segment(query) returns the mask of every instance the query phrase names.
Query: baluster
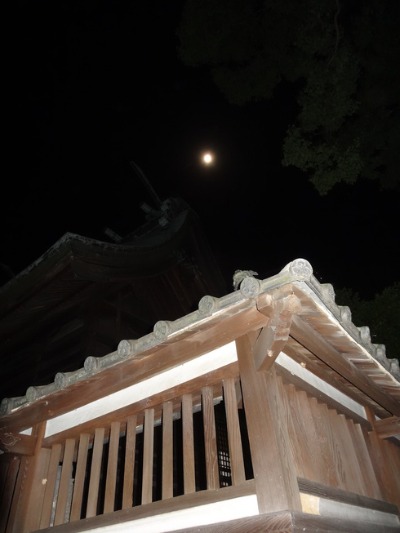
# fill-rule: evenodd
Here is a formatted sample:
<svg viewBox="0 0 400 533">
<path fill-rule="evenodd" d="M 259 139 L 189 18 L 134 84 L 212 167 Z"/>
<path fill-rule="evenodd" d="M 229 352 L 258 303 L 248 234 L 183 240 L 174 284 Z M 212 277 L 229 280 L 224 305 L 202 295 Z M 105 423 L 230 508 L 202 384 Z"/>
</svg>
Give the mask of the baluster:
<svg viewBox="0 0 400 533">
<path fill-rule="evenodd" d="M 40 523 L 40 529 L 50 526 L 53 502 L 55 495 L 55 487 L 57 476 L 58 469 L 60 461 L 62 448 L 61 444 L 56 444 L 52 446 L 50 459 L 49 462 L 49 467 L 46 480 L 46 486 L 43 504 L 43 508 Z"/>
<path fill-rule="evenodd" d="M 122 508 L 124 509 L 132 507 L 133 503 L 134 476 L 135 458 L 136 436 L 137 417 L 135 415 L 128 418 L 126 432 L 126 446 L 124 470 L 124 476 L 123 495 Z"/>
<path fill-rule="evenodd" d="M 173 406 L 172 402 L 168 401 L 163 403 L 163 411 L 162 428 L 163 432 L 162 439 L 162 499 L 172 498 L 173 494 Z"/>
<path fill-rule="evenodd" d="M 230 460 L 232 472 L 232 484 L 237 485 L 245 481 L 245 475 L 242 444 L 237 406 L 237 402 L 234 379 L 230 378 L 223 381 L 226 418 L 227 421 L 228 437 Z"/>
<path fill-rule="evenodd" d="M 154 409 L 145 409 L 144 431 L 143 458 L 143 471 L 142 494 L 142 504 L 153 502 L 152 501 L 153 466 L 154 435 Z"/>
<path fill-rule="evenodd" d="M 73 460 L 75 448 L 75 439 L 67 439 L 66 441 L 62 466 L 60 482 L 58 494 L 54 524 L 56 526 L 65 523 L 70 519 L 65 516 L 68 512 L 67 506 L 70 492 L 70 488 L 72 480 L 72 474 Z"/>
<path fill-rule="evenodd" d="M 118 451 L 120 431 L 120 422 L 112 422 L 109 443 L 109 449 L 106 481 L 105 494 L 104 513 L 110 512 L 114 511 L 116 480 L 118 456 Z"/>
<path fill-rule="evenodd" d="M 83 492 L 87 466 L 87 460 L 90 437 L 90 434 L 81 434 L 80 436 L 76 469 L 73 497 L 72 501 L 70 521 L 78 520 L 81 518 L 82 504 Z"/>
<path fill-rule="evenodd" d="M 204 439 L 205 443 L 206 474 L 207 480 L 207 489 L 216 489 L 220 487 L 219 482 L 219 474 L 217 452 L 216 436 L 215 417 L 213 397 L 213 389 L 210 387 L 205 387 L 202 389 L 203 411 Z"/>
<path fill-rule="evenodd" d="M 104 436 L 105 432 L 104 428 L 97 428 L 95 431 L 90 478 L 89 489 L 87 506 L 86 517 L 96 516 L 97 512 L 97 506 L 99 491 L 99 486 L 101 465 L 104 442 Z"/>
<path fill-rule="evenodd" d="M 186 394 L 182 396 L 182 428 L 183 448 L 184 494 L 187 494 L 195 492 L 195 472 L 194 449 L 193 422 L 193 409 L 192 394 Z"/>
</svg>

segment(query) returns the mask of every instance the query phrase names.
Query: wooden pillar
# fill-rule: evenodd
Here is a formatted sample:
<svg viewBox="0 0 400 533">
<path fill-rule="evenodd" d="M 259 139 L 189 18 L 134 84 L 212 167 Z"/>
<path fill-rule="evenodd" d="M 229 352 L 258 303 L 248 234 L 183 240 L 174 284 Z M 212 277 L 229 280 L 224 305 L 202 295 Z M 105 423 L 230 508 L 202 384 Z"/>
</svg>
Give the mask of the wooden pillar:
<svg viewBox="0 0 400 533">
<path fill-rule="evenodd" d="M 33 456 L 26 458 L 22 465 L 21 472 L 21 477 L 18 489 L 19 491 L 15 512 L 11 513 L 13 516 L 13 525 L 9 524 L 7 531 L 14 533 L 27 533 L 36 530 L 40 527 L 40 523 L 46 484 L 47 480 L 47 475 L 51 451 L 50 449 L 45 449 L 41 447 L 45 429 L 46 423 L 42 422 L 33 430 L 36 440 L 36 444 Z"/>
<path fill-rule="evenodd" d="M 285 404 L 281 399 L 274 365 L 270 366 L 268 370 L 257 370 L 253 353 L 253 343 L 250 335 L 246 335 L 236 340 L 244 404 L 245 408 L 251 454 L 259 508 L 260 513 L 286 510 L 297 511 L 301 510 L 300 496 L 294 462 L 289 443 L 289 435 L 286 421 L 288 414 L 285 409 Z"/>
</svg>

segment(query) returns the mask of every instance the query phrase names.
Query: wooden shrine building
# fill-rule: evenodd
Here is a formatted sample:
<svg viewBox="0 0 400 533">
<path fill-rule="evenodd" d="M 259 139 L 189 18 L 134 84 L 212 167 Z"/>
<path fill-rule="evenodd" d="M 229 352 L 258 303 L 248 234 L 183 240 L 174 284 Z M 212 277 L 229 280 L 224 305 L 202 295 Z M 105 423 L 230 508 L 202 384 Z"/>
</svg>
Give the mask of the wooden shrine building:
<svg viewBox="0 0 400 533">
<path fill-rule="evenodd" d="M 203 294 L 194 310 L 177 318 L 157 319 L 151 332 L 141 336 L 122 336 L 115 349 L 105 354 L 93 352 L 74 370 L 58 371 L 49 383 L 29 387 L 23 395 L 2 400 L 0 424 L 1 507 L 0 533 L 154 532 L 301 532 L 400 533 L 400 376 L 398 360 L 387 358 L 384 345 L 372 345 L 368 327 L 354 325 L 349 307 L 337 306 L 332 285 L 318 283 L 307 260 L 295 259 L 274 276 L 262 280 L 246 275 L 235 291 L 221 296 Z M 64 307 L 77 296 L 67 292 Z M 140 309 L 132 311 L 133 324 Z"/>
<path fill-rule="evenodd" d="M 23 395 L 29 386 L 45 384 L 53 380 L 56 373 L 74 370 L 82 365 L 89 355 L 102 356 L 115 350 L 121 338 L 138 338 L 152 331 L 155 322 L 161 319 L 174 320 L 196 309 L 199 299 L 205 294 L 226 294 L 226 285 L 195 212 L 180 198 L 168 198 L 160 204 L 159 210 L 153 209 L 143 225 L 123 237 L 109 231 L 111 237 L 107 242 L 69 233 L 65 234 L 48 250 L 26 269 L 0 288 L 0 357 L 1 365 L 0 398 Z"/>
</svg>

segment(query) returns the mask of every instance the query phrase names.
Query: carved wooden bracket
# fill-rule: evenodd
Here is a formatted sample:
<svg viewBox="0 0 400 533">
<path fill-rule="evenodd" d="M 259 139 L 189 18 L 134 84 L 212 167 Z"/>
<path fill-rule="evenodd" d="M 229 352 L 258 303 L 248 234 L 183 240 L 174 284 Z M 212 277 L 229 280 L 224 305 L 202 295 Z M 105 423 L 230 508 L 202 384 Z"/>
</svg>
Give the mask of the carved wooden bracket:
<svg viewBox="0 0 400 533">
<path fill-rule="evenodd" d="M 28 435 L 17 433 L 8 432 L 2 431 L 0 434 L 0 449 L 6 452 L 10 452 L 18 454 L 29 455 L 33 455 L 36 441 L 36 437 Z"/>
<path fill-rule="evenodd" d="M 270 368 L 279 354 L 283 349 L 289 337 L 293 314 L 299 309 L 299 303 L 297 297 L 292 294 L 281 299 L 273 301 L 270 306 L 271 312 L 270 319 L 267 325 L 263 327 L 253 347 L 253 353 L 256 369 L 265 371 Z"/>
</svg>

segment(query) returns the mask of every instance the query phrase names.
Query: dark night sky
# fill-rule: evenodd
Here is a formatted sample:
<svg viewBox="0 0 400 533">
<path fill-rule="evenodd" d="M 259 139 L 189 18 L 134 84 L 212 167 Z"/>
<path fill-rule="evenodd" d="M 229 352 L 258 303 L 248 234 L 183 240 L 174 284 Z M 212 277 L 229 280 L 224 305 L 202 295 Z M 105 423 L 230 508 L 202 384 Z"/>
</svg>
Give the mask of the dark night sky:
<svg viewBox="0 0 400 533">
<path fill-rule="evenodd" d="M 208 239 L 225 275 L 229 278 L 237 268 L 256 270 L 262 279 L 274 274 L 296 257 L 308 258 L 319 281 L 332 283 L 334 287 L 351 287 L 367 298 L 399 278 L 399 194 L 379 192 L 373 183 L 337 187 L 327 197 L 320 197 L 304 175 L 295 170 L 281 167 L 281 145 L 284 132 L 295 111 L 289 91 L 282 90 L 272 102 L 254 104 L 241 108 L 229 105 L 212 83 L 206 71 L 186 68 L 177 59 L 175 32 L 181 10 L 182 1 L 153 0 L 148 2 L 96 1 L 66 2 L 20 2 L 12 27 L 13 38 L 10 45 L 11 73 L 6 79 L 10 91 L 9 166 L 3 178 L 2 236 L 1 263 L 17 274 L 43 253 L 67 231 L 102 239 L 105 226 L 124 235 L 145 220 L 139 206 L 142 201 L 150 202 L 147 192 L 129 167 L 129 160 L 135 160 L 161 197 L 182 196 L 199 215 Z M 210 147 L 217 154 L 217 164 L 210 169 L 199 165 L 199 152 Z"/>
</svg>

